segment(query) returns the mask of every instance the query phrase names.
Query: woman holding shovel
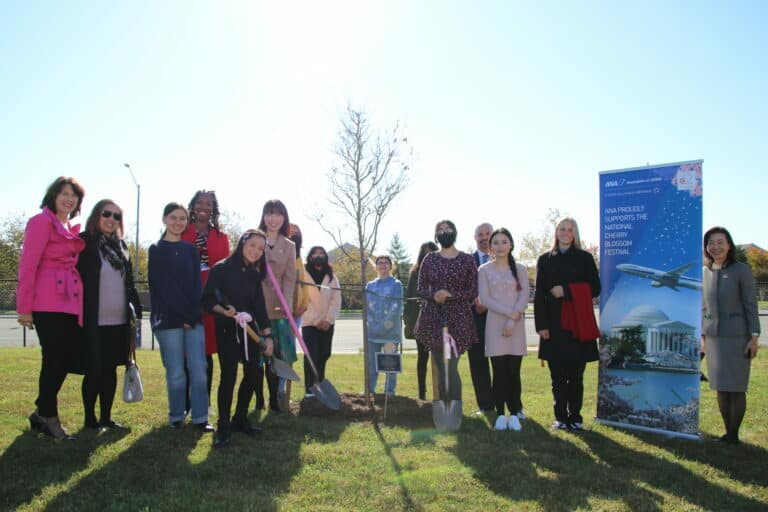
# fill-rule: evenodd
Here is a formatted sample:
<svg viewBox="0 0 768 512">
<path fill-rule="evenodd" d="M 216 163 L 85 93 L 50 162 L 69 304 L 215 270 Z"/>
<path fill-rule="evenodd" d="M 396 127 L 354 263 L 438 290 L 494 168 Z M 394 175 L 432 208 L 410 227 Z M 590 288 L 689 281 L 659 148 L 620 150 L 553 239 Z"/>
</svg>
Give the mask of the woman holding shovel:
<svg viewBox="0 0 768 512">
<path fill-rule="evenodd" d="M 302 336 L 309 351 L 309 355 L 316 364 L 317 370 L 317 380 L 305 355 L 304 368 L 306 398 L 313 398 L 312 386 L 318 381 L 324 381 L 326 364 L 331 355 L 332 342 L 335 322 L 341 307 L 341 295 L 339 282 L 328 262 L 328 257 L 324 247 L 316 246 L 310 249 L 307 259 L 305 270 L 316 286 L 308 287 L 308 306 L 303 316 Z"/>
<path fill-rule="evenodd" d="M 477 343 L 477 335 L 471 310 L 472 303 L 477 295 L 477 270 L 472 255 L 460 251 L 454 246 L 457 234 L 454 223 L 448 220 L 437 222 L 434 240 L 442 246 L 439 251 L 430 253 L 424 258 L 419 272 L 418 294 L 426 299 L 422 304 L 415 336 L 432 352 L 433 384 L 438 383 L 440 395 L 433 400 L 433 415 L 438 429 L 457 430 L 461 421 L 461 382 L 457 371 L 458 359 L 472 344 Z"/>
<path fill-rule="evenodd" d="M 202 302 L 205 310 L 215 314 L 217 349 L 221 373 L 218 395 L 218 426 L 214 439 L 214 447 L 221 448 L 229 446 L 232 432 L 242 432 L 251 437 L 260 432 L 258 428 L 250 424 L 247 417 L 249 403 L 255 387 L 260 358 L 259 344 L 245 333 L 249 326 L 264 337 L 264 355 L 271 356 L 273 348 L 270 325 L 261 284 L 266 274 L 264 253 L 266 244 L 266 234 L 259 230 L 248 230 L 241 237 L 233 254 L 212 268 L 203 293 Z M 235 415 L 230 419 L 232 401 L 239 361 L 243 363 L 243 378 L 239 387 Z"/>
<path fill-rule="evenodd" d="M 295 263 L 296 255 L 295 244 L 289 240 L 290 226 L 287 209 L 282 201 L 276 199 L 267 201 L 264 205 L 259 229 L 266 233 L 266 259 L 275 277 L 287 305 L 292 304 L 296 280 Z M 295 345 L 295 339 L 287 318 L 292 313 L 281 306 L 275 286 L 270 279 L 264 279 L 262 285 L 267 310 L 272 326 L 272 331 L 275 336 L 275 356 L 290 364 L 297 360 Z M 267 373 L 266 377 L 270 395 L 269 406 L 271 411 L 287 410 L 290 397 L 290 382 L 280 381 L 277 376 Z M 264 371 L 262 366 L 258 371 L 256 386 L 257 409 L 262 409 L 264 405 L 263 380 Z M 283 400 L 278 399 L 279 394 Z M 284 389 L 278 389 L 284 385 Z"/>
</svg>

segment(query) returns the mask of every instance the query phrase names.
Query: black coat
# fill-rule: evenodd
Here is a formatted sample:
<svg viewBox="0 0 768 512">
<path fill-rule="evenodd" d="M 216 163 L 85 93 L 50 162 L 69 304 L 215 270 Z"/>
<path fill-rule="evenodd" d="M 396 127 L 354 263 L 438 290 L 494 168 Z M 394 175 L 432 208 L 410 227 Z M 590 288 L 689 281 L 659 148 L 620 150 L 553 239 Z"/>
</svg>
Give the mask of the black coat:
<svg viewBox="0 0 768 512">
<path fill-rule="evenodd" d="M 251 326 L 257 331 L 269 328 L 271 324 L 267 311 L 262 285 L 263 277 L 256 269 L 239 264 L 230 257 L 217 263 L 211 270 L 203 292 L 201 301 L 204 310 L 214 314 L 216 330 L 217 348 L 218 353 L 231 355 L 235 351 L 241 352 L 242 345 L 237 340 L 240 328 L 236 326 L 234 319 L 217 314 L 213 312 L 213 307 L 218 304 L 223 306 L 216 293 L 218 291 L 237 312 L 248 312 L 253 319 Z M 249 340 L 249 351 L 257 355 L 255 342 Z M 244 354 L 240 353 L 241 359 Z"/>
<path fill-rule="evenodd" d="M 540 339 L 539 358 L 550 361 L 594 361 L 598 359 L 597 341 L 582 342 L 574 338 L 570 332 L 561 330 L 561 308 L 563 300 L 570 300 L 568 285 L 572 283 L 583 282 L 590 285 L 593 298 L 600 294 L 601 287 L 600 280 L 593 256 L 586 251 L 571 248 L 564 253 L 550 251 L 541 255 L 537 263 L 536 287 L 534 301 L 534 315 L 536 332 L 549 329 L 550 340 Z M 549 291 L 556 285 L 563 286 L 565 298 L 555 298 Z"/>
<path fill-rule="evenodd" d="M 418 289 L 418 270 L 409 273 L 409 277 L 406 289 L 406 300 L 403 312 L 404 328 L 404 336 L 408 339 L 415 339 L 415 328 L 418 318 L 420 307 L 420 300 L 416 300 Z"/>
<path fill-rule="evenodd" d="M 86 243 L 85 249 L 79 256 L 77 267 L 83 283 L 83 331 L 84 339 L 87 349 L 86 372 L 98 375 L 101 371 L 101 351 L 102 343 L 99 337 L 98 315 L 99 309 L 100 277 L 102 261 L 97 244 L 96 236 L 84 231 L 80 236 Z M 129 260 L 124 279 L 126 298 L 126 308 L 127 318 L 130 319 L 129 305 L 133 304 L 136 314 L 140 319 L 142 312 L 142 307 L 134 283 L 131 264 Z M 114 361 L 118 364 L 125 364 L 128 358 L 129 344 L 129 337 L 125 338 L 124 346 L 119 350 L 121 361 Z M 125 243 L 121 241 L 123 248 L 127 250 Z"/>
</svg>

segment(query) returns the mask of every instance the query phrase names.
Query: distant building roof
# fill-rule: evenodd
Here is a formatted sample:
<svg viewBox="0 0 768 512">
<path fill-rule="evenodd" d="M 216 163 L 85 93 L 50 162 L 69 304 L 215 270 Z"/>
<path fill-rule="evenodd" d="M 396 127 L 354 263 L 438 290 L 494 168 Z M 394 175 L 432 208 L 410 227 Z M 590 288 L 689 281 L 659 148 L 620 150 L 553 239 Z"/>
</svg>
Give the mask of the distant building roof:
<svg viewBox="0 0 768 512">
<path fill-rule="evenodd" d="M 746 243 L 748 244 L 737 244 L 737 247 L 744 250 L 744 251 L 755 250 L 763 253 L 767 253 L 768 251 L 762 248 L 755 244 L 751 243 Z"/>
</svg>

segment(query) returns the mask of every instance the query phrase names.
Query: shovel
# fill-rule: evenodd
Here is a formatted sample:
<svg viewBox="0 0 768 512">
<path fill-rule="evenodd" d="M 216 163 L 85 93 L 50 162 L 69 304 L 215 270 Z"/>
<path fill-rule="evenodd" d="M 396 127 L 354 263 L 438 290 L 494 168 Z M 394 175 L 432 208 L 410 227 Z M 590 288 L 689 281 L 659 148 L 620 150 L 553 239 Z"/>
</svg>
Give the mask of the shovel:
<svg viewBox="0 0 768 512">
<path fill-rule="evenodd" d="M 443 337 L 443 371 L 445 383 L 445 397 L 439 397 L 438 370 L 437 365 L 441 364 L 432 357 L 433 383 L 433 421 L 438 431 L 444 431 L 453 432 L 458 431 L 461 425 L 463 415 L 462 410 L 462 402 L 459 400 L 449 400 L 450 390 L 449 362 L 452 357 L 452 351 L 456 353 L 455 341 L 449 333 L 447 325 L 447 318 L 443 310 L 443 327 L 442 331 Z"/>
<path fill-rule="evenodd" d="M 286 362 L 278 358 L 271 356 L 263 356 L 265 361 L 272 372 L 279 377 L 292 381 L 300 381 L 300 377 L 296 373 Z M 214 293 L 217 301 L 221 306 L 226 308 L 231 305 L 229 301 L 223 293 L 217 288 Z M 263 345 L 257 332 L 252 329 L 249 325 L 246 325 L 246 331 L 248 335 L 254 342 L 258 344 L 263 352 Z"/>
<path fill-rule="evenodd" d="M 289 322 L 292 330 L 303 351 L 306 358 L 310 365 L 316 380 L 315 384 L 310 387 L 313 393 L 320 403 L 332 410 L 338 410 L 341 406 L 341 399 L 338 392 L 330 382 L 326 379 L 320 381 L 316 367 L 311 357 L 298 327 L 293 317 L 291 309 L 287 302 L 278 282 L 270 266 L 265 259 L 267 273 L 276 294 Z"/>
</svg>

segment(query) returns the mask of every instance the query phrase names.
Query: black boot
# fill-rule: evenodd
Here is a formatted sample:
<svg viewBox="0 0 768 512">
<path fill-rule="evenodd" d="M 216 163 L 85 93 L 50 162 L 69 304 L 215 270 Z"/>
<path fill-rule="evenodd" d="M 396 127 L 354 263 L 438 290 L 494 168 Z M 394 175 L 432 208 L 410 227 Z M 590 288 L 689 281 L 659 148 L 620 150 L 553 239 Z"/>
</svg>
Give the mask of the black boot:
<svg viewBox="0 0 768 512">
<path fill-rule="evenodd" d="M 241 416 L 236 416 L 232 418 L 231 425 L 231 432 L 237 432 L 244 433 L 250 437 L 254 437 L 261 432 L 261 428 L 255 426 L 251 424 L 247 417 Z"/>
<path fill-rule="evenodd" d="M 213 447 L 218 449 L 227 448 L 230 446 L 231 438 L 231 427 L 229 421 L 221 421 L 221 419 L 218 423 L 218 427 L 214 435 Z"/>
</svg>

